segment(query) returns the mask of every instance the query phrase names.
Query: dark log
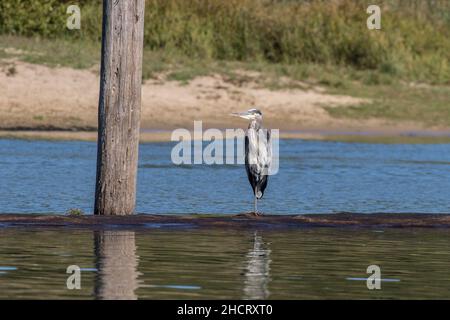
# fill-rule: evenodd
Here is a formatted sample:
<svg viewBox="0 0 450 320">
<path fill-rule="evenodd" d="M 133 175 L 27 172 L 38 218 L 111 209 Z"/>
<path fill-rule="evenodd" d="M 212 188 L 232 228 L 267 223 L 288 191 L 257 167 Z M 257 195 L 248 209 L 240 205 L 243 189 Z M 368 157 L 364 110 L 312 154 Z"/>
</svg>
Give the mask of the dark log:
<svg viewBox="0 0 450 320">
<path fill-rule="evenodd" d="M 81 228 L 98 229 L 109 228 L 130 230 L 138 229 L 165 228 L 169 229 L 186 228 L 198 228 L 211 229 L 215 228 L 248 229 L 254 230 L 261 229 L 273 229 L 280 230 L 284 229 L 317 227 L 352 228 L 450 228 L 450 213 L 437 214 L 405 213 L 376 213 L 368 214 L 346 213 L 330 214 L 280 215 L 265 215 L 256 217 L 251 214 L 230 215 L 232 214 L 210 215 L 153 215 L 143 214 L 127 216 L 116 216 L 102 217 L 91 215 L 78 216 L 58 215 L 52 215 L 0 214 L 0 227 L 22 227 L 26 228 L 37 227 Z"/>
</svg>

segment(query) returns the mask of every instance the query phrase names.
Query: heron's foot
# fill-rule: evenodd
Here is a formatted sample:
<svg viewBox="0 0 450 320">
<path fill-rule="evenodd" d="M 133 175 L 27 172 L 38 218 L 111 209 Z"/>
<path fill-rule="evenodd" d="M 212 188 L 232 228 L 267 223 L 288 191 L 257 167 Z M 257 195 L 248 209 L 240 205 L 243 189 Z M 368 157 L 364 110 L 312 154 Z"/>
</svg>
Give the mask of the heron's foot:
<svg viewBox="0 0 450 320">
<path fill-rule="evenodd" d="M 253 216 L 258 217 L 262 215 L 262 213 L 261 212 L 249 211 L 241 214 L 239 215 L 246 216 Z"/>
</svg>

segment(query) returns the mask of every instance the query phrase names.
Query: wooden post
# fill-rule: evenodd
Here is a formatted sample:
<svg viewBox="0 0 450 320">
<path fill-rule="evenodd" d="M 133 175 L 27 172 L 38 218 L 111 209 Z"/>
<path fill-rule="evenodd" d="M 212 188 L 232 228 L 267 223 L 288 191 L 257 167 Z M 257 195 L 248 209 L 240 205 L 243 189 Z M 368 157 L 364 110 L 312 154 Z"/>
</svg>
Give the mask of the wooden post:
<svg viewBox="0 0 450 320">
<path fill-rule="evenodd" d="M 145 0 L 103 0 L 103 23 L 100 92 L 99 100 L 97 170 L 94 215 L 129 215 L 134 213 L 136 194 L 136 183 L 140 121 L 142 62 Z"/>
</svg>

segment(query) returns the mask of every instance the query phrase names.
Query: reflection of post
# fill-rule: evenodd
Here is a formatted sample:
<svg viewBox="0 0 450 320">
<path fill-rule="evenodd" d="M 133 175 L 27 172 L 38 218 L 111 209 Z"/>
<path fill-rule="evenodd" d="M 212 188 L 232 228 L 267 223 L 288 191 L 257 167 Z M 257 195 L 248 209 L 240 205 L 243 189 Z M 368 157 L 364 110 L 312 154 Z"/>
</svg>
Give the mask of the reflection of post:
<svg viewBox="0 0 450 320">
<path fill-rule="evenodd" d="M 245 278 L 244 297 L 246 299 L 267 299 L 269 296 L 268 284 L 270 280 L 270 254 L 271 250 L 267 248 L 266 244 L 263 241 L 262 237 L 257 235 L 255 231 L 254 238 L 254 245 L 247 255 L 247 269 L 245 274 L 246 280 Z"/>
<path fill-rule="evenodd" d="M 98 231 L 94 232 L 95 244 L 96 265 L 98 271 L 95 283 L 95 295 L 97 299 L 137 299 L 135 292 L 138 286 L 138 274 L 137 270 L 138 262 L 138 258 L 136 254 L 135 233 L 131 231 Z"/>
</svg>

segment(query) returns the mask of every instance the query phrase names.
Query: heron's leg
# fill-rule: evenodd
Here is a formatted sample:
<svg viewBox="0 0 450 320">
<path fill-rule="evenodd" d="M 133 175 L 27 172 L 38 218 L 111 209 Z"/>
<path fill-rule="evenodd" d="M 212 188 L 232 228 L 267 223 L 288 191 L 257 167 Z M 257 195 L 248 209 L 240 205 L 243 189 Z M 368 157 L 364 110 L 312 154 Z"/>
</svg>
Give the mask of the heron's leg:
<svg viewBox="0 0 450 320">
<path fill-rule="evenodd" d="M 254 214 L 255 216 L 259 216 L 259 214 L 257 208 L 257 190 L 255 187 L 254 203 Z"/>
</svg>

